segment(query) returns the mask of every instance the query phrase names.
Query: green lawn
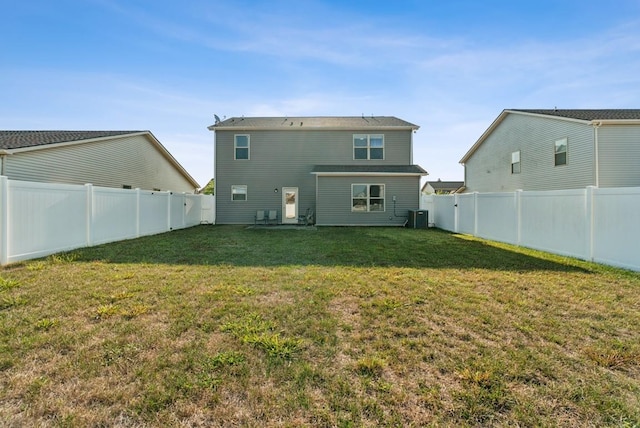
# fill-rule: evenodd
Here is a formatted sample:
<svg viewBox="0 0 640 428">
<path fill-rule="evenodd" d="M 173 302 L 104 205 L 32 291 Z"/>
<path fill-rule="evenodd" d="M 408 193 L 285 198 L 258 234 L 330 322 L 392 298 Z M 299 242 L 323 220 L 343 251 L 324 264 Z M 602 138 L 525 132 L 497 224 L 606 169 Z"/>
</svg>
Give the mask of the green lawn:
<svg viewBox="0 0 640 428">
<path fill-rule="evenodd" d="M 432 230 L 389 228 L 324 228 L 300 230 L 252 229 L 236 226 L 203 226 L 97 247 L 93 247 L 0 269 L 0 426 L 324 426 L 329 427 L 392 426 L 640 426 L 640 274 Z"/>
</svg>

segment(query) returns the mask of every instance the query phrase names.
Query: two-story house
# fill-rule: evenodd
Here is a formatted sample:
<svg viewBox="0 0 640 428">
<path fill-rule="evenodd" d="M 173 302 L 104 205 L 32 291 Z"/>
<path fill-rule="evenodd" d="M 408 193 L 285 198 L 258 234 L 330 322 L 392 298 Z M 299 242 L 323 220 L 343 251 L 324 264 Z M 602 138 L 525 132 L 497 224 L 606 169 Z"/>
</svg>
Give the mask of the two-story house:
<svg viewBox="0 0 640 428">
<path fill-rule="evenodd" d="M 465 166 L 465 192 L 502 192 L 518 190 L 555 190 L 584 188 L 588 186 L 605 187 L 640 187 L 640 109 L 569 110 L 559 109 L 537 110 L 519 110 L 504 110 L 459 162 Z"/>
<path fill-rule="evenodd" d="M 396 226 L 405 224 L 408 211 L 418 209 L 420 194 L 420 177 L 427 174 L 425 170 L 412 162 L 413 133 L 420 127 L 395 117 L 233 117 L 216 123 L 207 129 L 215 132 L 216 224 L 253 224 L 258 210 L 276 210 L 280 224 L 297 224 L 300 215 L 313 212 L 316 225 L 347 225 Z"/>
</svg>

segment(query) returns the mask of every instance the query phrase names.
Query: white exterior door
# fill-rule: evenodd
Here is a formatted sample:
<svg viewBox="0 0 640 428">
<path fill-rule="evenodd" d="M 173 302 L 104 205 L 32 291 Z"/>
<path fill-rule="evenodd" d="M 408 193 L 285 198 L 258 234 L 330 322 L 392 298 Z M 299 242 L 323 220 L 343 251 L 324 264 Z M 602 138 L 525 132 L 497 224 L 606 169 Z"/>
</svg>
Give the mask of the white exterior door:
<svg viewBox="0 0 640 428">
<path fill-rule="evenodd" d="M 298 187 L 283 187 L 282 192 L 282 224 L 296 224 L 298 221 Z"/>
</svg>

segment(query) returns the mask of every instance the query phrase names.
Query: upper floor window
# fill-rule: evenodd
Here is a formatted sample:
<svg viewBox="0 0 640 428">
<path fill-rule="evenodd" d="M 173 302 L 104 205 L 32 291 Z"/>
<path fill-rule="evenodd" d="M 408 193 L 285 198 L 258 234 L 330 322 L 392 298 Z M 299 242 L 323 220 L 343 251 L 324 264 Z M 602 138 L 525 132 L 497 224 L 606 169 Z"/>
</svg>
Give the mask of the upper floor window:
<svg viewBox="0 0 640 428">
<path fill-rule="evenodd" d="M 237 160 L 248 160 L 250 151 L 250 139 L 249 135 L 234 135 L 234 153 L 235 151 L 234 158 Z"/>
<path fill-rule="evenodd" d="M 364 160 L 380 160 L 384 159 L 384 135 L 378 134 L 373 135 L 363 134 L 355 134 L 353 137 L 353 157 L 357 160 L 363 159 Z"/>
<path fill-rule="evenodd" d="M 520 151 L 515 151 L 517 152 L 512 152 L 511 157 L 511 173 L 514 174 L 518 174 L 521 172 Z"/>
<path fill-rule="evenodd" d="M 555 166 L 562 165 L 567 165 L 567 156 L 568 138 L 563 138 L 555 141 L 555 151 L 554 149 L 555 157 Z"/>
<path fill-rule="evenodd" d="M 385 211 L 384 205 L 385 195 L 385 188 L 384 184 L 352 184 L 351 188 L 352 190 L 352 211 L 357 212 Z"/>
</svg>

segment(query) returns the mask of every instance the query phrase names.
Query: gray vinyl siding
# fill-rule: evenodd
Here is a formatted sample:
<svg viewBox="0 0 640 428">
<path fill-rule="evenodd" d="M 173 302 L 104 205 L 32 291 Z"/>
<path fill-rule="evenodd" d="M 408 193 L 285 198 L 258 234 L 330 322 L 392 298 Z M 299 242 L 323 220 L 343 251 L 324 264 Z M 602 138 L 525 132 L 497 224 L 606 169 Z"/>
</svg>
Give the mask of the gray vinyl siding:
<svg viewBox="0 0 640 428">
<path fill-rule="evenodd" d="M 598 128 L 598 137 L 599 159 L 600 169 L 599 173 L 600 177 L 599 184 L 600 187 L 635 187 L 640 186 L 640 126 L 626 125 L 606 125 Z"/>
<path fill-rule="evenodd" d="M 493 131 L 465 163 L 466 192 L 494 192 L 513 191 L 518 189 L 527 190 L 550 190 L 580 188 L 595 184 L 594 146 L 593 127 L 588 124 L 552 118 L 542 118 L 519 114 L 509 114 Z M 554 165 L 554 147 L 555 141 L 564 137 L 568 138 L 567 164 L 559 166 Z M 520 150 L 521 174 L 511 174 L 511 154 Z"/>
<path fill-rule="evenodd" d="M 315 165 L 409 165 L 411 158 L 411 131 L 381 131 L 370 130 L 368 134 L 384 134 L 385 144 L 384 160 L 353 160 L 353 135 L 366 132 L 308 130 L 300 131 L 255 131 L 249 130 L 227 131 L 216 130 L 215 137 L 216 213 L 216 224 L 244 224 L 253 223 L 256 210 L 278 209 L 278 220 L 281 221 L 282 187 L 297 187 L 299 191 L 299 213 L 304 213 L 308 208 L 316 211 L 316 177 L 310 173 Z M 236 134 L 250 135 L 250 160 L 234 160 L 234 138 Z M 231 185 L 247 185 L 247 201 L 231 201 Z M 417 183 L 414 187 L 417 196 L 418 190 Z"/>
<path fill-rule="evenodd" d="M 350 226 L 354 225 L 377 226 L 402 226 L 407 219 L 408 210 L 414 210 L 419 209 L 419 177 L 368 176 L 364 177 L 344 176 L 320 176 L 318 180 L 318 195 L 316 217 L 316 224 L 324 225 Z M 352 203 L 351 184 L 385 184 L 385 212 L 351 212 Z M 396 196 L 396 205 L 394 210 L 393 196 Z"/>
<path fill-rule="evenodd" d="M 191 193 L 195 190 L 193 186 L 162 154 L 150 141 L 140 135 L 92 142 L 43 148 L 36 150 L 15 153 L 5 157 L 5 175 L 14 180 L 76 184 L 90 183 L 96 186 L 122 188 L 123 185 L 149 190 L 157 189 Z"/>
</svg>

